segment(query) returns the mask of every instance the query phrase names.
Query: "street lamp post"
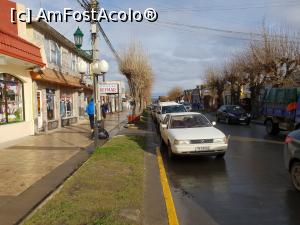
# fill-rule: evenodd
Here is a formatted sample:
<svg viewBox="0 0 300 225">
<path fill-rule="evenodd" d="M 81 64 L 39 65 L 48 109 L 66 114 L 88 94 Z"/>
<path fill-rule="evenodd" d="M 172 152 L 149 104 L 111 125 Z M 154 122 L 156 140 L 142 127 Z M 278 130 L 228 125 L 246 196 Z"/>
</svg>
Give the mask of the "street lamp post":
<svg viewBox="0 0 300 225">
<path fill-rule="evenodd" d="M 82 32 L 79 27 L 78 27 L 75 33 L 74 34 L 75 45 L 79 50 L 82 46 L 83 38 L 84 34 Z"/>
<path fill-rule="evenodd" d="M 98 79 L 98 75 L 103 75 L 108 72 L 109 68 L 109 65 L 106 60 L 102 60 L 100 61 L 96 61 L 96 62 L 92 64 L 93 76 L 94 80 L 93 81 L 93 89 L 94 105 L 95 103 L 94 110 L 94 120 L 95 128 L 94 126 L 95 141 L 95 145 L 98 145 L 98 139 L 99 133 L 98 126 L 98 122 L 103 119 L 101 115 L 101 109 L 100 111 L 101 103 L 101 97 L 99 103 L 99 96 Z M 80 61 L 77 66 L 78 66 L 78 70 L 82 77 L 81 79 L 83 80 L 83 76 L 84 77 L 87 70 L 87 65 L 84 61 Z"/>
<path fill-rule="evenodd" d="M 108 71 L 109 67 L 108 63 L 104 60 L 99 61 L 98 56 L 99 58 L 97 46 L 98 45 L 97 38 L 97 34 L 98 30 L 96 24 L 97 23 L 91 23 L 92 43 L 92 54 L 93 60 L 92 69 L 91 67 L 93 74 L 93 83 L 94 107 L 94 124 L 95 146 L 98 146 L 98 138 L 99 134 L 98 125 L 98 121 L 102 119 L 101 114 L 100 106 L 101 106 L 101 98 L 100 101 L 100 105 L 99 103 L 99 92 L 98 83 L 99 85 L 98 76 L 100 75 L 104 75 Z M 74 34 L 75 46 L 79 49 L 81 48 L 84 34 L 82 32 L 79 27 L 78 27 L 75 33 Z M 84 75 L 86 73 L 87 69 L 87 65 L 84 61 L 80 61 L 77 66 L 79 71 L 81 75 L 81 81 L 83 81 Z M 98 1 L 94 0 L 92 2 L 92 6 L 95 10 L 98 6 Z M 80 50 L 83 51 L 85 50 Z"/>
<path fill-rule="evenodd" d="M 87 71 L 87 63 L 82 60 L 78 63 L 77 68 L 78 66 L 78 70 L 81 75 L 81 82 L 83 85 L 84 81 L 84 77 Z"/>
</svg>

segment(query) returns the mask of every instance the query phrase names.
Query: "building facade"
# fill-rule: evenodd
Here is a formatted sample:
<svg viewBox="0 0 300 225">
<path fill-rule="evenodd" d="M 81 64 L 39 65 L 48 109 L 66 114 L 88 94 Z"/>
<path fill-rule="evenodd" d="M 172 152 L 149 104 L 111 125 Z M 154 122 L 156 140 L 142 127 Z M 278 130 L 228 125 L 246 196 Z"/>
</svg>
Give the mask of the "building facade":
<svg viewBox="0 0 300 225">
<path fill-rule="evenodd" d="M 34 21 L 30 24 L 22 23 L 19 22 L 14 24 L 10 22 L 11 12 L 11 8 L 17 9 L 18 13 L 25 11 L 25 6 L 6 0 L 1 0 L 0 3 L 1 12 L 0 17 L 0 143 L 9 141 L 41 132 L 45 132 L 59 128 L 79 122 L 85 118 L 85 112 L 86 106 L 93 95 L 93 79 L 90 71 L 92 60 L 91 54 L 76 47 L 74 43 L 69 40 L 45 22 L 40 22 Z M 109 103 L 111 112 L 122 111 L 122 99 L 125 99 L 125 84 L 121 81 L 107 81 L 118 83 L 120 90 L 120 95 L 111 95 L 103 96 L 103 101 Z M 77 67 L 78 63 L 83 61 L 88 65 L 87 70 L 84 74 L 80 74 Z"/>
<path fill-rule="evenodd" d="M 118 112 L 119 111 L 123 111 L 125 103 L 124 105 L 123 102 L 127 102 L 126 94 L 126 90 L 125 83 L 122 81 L 118 80 L 114 81 L 113 80 L 111 81 L 105 81 L 105 84 L 115 84 L 118 86 L 119 92 L 118 94 L 107 94 L 101 93 L 101 99 L 102 103 L 106 103 L 108 105 L 108 109 L 110 113 Z"/>
<path fill-rule="evenodd" d="M 25 24 L 21 23 L 14 24 L 10 22 L 11 7 L 19 10 L 21 6 L 13 2 L 5 0 L 1 0 L 0 3 L 1 14 L 0 15 L 0 143 L 6 142 L 26 136 L 34 134 L 34 121 L 33 117 L 34 113 L 33 107 L 34 101 L 33 84 L 30 73 L 35 67 L 44 67 L 44 63 L 42 59 L 39 47 L 36 46 L 24 39 Z"/>
<path fill-rule="evenodd" d="M 92 56 L 77 48 L 74 43 L 70 41 L 49 25 L 47 23 L 34 21 L 33 23 L 27 25 L 26 34 L 27 40 L 40 48 L 45 67 L 39 71 L 32 71 L 31 76 L 33 81 L 34 107 L 35 132 L 47 131 L 73 124 L 84 118 L 85 110 L 88 100 L 92 95 L 92 80 L 90 74 L 90 65 L 92 62 Z M 84 61 L 88 65 L 86 73 L 83 75 L 79 74 L 77 66 L 80 61 Z"/>
</svg>

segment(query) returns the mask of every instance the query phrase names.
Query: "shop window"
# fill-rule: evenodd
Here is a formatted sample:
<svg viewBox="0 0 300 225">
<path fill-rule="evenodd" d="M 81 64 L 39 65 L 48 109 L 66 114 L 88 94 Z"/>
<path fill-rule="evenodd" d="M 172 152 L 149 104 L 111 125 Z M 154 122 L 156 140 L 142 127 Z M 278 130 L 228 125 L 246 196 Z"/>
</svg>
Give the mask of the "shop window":
<svg viewBox="0 0 300 225">
<path fill-rule="evenodd" d="M 61 97 L 60 106 L 60 112 L 61 118 L 65 118 L 72 117 L 73 115 L 73 105 L 72 94 L 70 94 L 62 93 Z"/>
<path fill-rule="evenodd" d="M 12 75 L 0 73 L 0 125 L 4 124 L 24 121 L 24 112 L 23 91 L 23 84 L 20 80 L 13 76 Z"/>
<path fill-rule="evenodd" d="M 47 108 L 47 119 L 50 120 L 54 120 L 55 118 L 55 90 L 51 89 L 46 89 Z"/>
</svg>

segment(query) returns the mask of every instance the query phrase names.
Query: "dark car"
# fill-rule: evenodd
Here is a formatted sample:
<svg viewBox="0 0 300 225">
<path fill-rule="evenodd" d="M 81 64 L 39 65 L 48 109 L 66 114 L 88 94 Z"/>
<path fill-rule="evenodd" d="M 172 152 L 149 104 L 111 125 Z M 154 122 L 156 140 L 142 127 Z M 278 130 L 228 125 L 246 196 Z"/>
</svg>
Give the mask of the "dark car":
<svg viewBox="0 0 300 225">
<path fill-rule="evenodd" d="M 248 125 L 250 124 L 251 119 L 251 115 L 246 112 L 241 106 L 235 105 L 224 105 L 220 107 L 217 112 L 216 117 L 217 122 L 221 121 L 225 121 L 227 124 L 236 123 L 244 123 Z"/>
<path fill-rule="evenodd" d="M 291 177 L 292 182 L 295 188 L 299 191 L 300 191 L 300 130 L 296 130 L 288 134 L 288 135 L 285 140 L 284 155 L 284 157 L 285 165 L 289 172 Z"/>
</svg>

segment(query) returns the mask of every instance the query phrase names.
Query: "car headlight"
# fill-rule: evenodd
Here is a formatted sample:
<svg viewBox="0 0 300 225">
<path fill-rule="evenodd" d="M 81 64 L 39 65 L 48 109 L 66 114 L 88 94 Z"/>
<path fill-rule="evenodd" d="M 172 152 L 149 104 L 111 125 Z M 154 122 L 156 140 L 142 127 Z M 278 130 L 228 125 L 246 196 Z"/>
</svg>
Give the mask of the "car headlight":
<svg viewBox="0 0 300 225">
<path fill-rule="evenodd" d="M 225 143 L 226 144 L 228 140 L 227 137 L 223 137 L 225 138 L 218 138 L 214 139 L 214 141 L 212 142 L 217 143 Z"/>
<path fill-rule="evenodd" d="M 175 138 L 174 143 L 174 145 L 179 145 L 190 144 L 190 141 L 186 140 L 176 140 Z"/>
</svg>

